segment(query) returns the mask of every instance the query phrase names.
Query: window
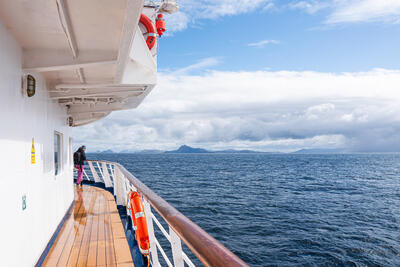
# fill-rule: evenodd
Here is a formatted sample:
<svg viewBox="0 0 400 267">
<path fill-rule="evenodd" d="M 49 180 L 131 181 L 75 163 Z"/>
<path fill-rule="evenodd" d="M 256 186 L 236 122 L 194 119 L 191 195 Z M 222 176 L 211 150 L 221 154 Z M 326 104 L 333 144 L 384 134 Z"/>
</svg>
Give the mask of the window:
<svg viewBox="0 0 400 267">
<path fill-rule="evenodd" d="M 61 172 L 62 168 L 61 170 L 62 164 L 61 166 L 62 158 L 62 134 L 57 132 L 55 132 L 54 135 L 54 161 L 55 171 L 55 175 L 57 175 Z"/>
<path fill-rule="evenodd" d="M 68 152 L 69 160 L 69 165 L 72 166 L 73 164 L 73 140 L 70 136 L 69 141 L 69 154 Z"/>
</svg>

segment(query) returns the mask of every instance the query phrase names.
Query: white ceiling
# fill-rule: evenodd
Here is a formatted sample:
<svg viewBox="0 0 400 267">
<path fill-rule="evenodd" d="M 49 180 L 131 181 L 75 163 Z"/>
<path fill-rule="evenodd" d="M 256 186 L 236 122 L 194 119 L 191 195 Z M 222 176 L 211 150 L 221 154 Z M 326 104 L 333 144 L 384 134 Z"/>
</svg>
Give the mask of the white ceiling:
<svg viewBox="0 0 400 267">
<path fill-rule="evenodd" d="M 143 10 L 143 0 L 7 0 L 0 0 L 0 19 L 20 44 L 23 50 L 23 69 L 29 73 L 41 73 L 46 80 L 50 97 L 61 104 L 67 106 L 69 114 L 73 117 L 74 126 L 86 124 L 105 116 L 114 110 L 136 107 L 154 86 L 155 82 L 156 67 L 155 58 L 152 54 L 144 50 L 142 34 L 134 34 L 139 30 L 138 24 L 140 15 Z M 149 76 L 145 79 L 130 77 L 126 79 L 127 66 L 131 66 L 129 70 L 129 76 Z M 134 37 L 137 39 L 133 48 Z"/>
</svg>

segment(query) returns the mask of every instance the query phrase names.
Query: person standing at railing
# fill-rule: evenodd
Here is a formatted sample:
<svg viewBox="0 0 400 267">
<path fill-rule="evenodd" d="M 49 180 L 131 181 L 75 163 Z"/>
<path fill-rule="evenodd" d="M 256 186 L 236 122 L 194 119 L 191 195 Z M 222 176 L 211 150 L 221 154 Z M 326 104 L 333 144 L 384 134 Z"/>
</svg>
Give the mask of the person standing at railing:
<svg viewBox="0 0 400 267">
<path fill-rule="evenodd" d="M 83 180 L 83 169 L 84 161 L 86 161 L 86 156 L 85 152 L 86 150 L 86 146 L 82 145 L 74 154 L 74 161 L 75 169 L 77 170 L 78 174 L 76 184 L 80 186 Z"/>
</svg>

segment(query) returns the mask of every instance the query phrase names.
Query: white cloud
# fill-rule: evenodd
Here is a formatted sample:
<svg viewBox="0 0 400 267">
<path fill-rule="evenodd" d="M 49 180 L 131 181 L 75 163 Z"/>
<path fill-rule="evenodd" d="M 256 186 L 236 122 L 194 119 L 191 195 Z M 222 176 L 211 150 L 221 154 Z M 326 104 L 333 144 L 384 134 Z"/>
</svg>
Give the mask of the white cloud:
<svg viewBox="0 0 400 267">
<path fill-rule="evenodd" d="M 269 10 L 275 7 L 285 7 L 291 9 L 300 9 L 310 14 L 314 14 L 325 9 L 329 13 L 324 23 L 331 25 L 345 23 L 365 22 L 376 21 L 390 23 L 400 23 L 400 0 L 293 0 L 286 4 L 281 4 L 276 0 L 183 0 L 179 0 L 180 12 L 165 17 L 166 18 L 168 29 L 167 35 L 186 29 L 190 23 L 196 24 L 197 21 L 203 19 L 217 19 L 224 16 L 237 15 L 252 12 L 256 10 Z"/>
<path fill-rule="evenodd" d="M 316 0 L 312 0 L 310 1 L 295 1 L 288 4 L 288 7 L 291 9 L 301 9 L 306 11 L 307 13 L 312 14 L 313 14 L 321 10 L 330 6 L 332 2 L 328 1 L 322 1 Z"/>
<path fill-rule="evenodd" d="M 327 9 L 330 13 L 325 21 L 326 24 L 352 23 L 359 22 L 364 22 L 377 21 L 391 23 L 400 23 L 400 0 L 310 0 L 308 1 L 294 1 L 288 4 L 288 7 L 292 9 L 300 9 L 304 10 L 308 13 L 313 14 L 321 10 Z"/>
<path fill-rule="evenodd" d="M 253 11 L 256 9 L 270 4 L 270 0 L 199 0 L 193 1 L 192 5 L 198 10 L 201 18 L 217 18 L 223 16 L 229 15 L 233 15 L 245 13 Z"/>
<path fill-rule="evenodd" d="M 325 104 L 321 104 L 309 107 L 306 112 L 307 119 L 314 120 L 320 119 L 320 116 L 325 116 L 327 113 L 332 112 L 335 110 L 335 105 L 331 103 L 323 103 Z"/>
<path fill-rule="evenodd" d="M 267 9 L 273 6 L 272 0 L 179 0 L 180 12 L 167 16 L 166 17 L 167 26 L 170 33 L 186 29 L 189 23 L 194 23 L 198 20 L 203 19 L 216 19 L 225 16 L 241 14 L 251 12 L 257 9 Z"/>
<path fill-rule="evenodd" d="M 219 64 L 219 60 L 217 58 L 213 57 L 208 57 L 210 58 L 206 58 L 199 61 L 198 62 L 173 72 L 173 75 L 181 75 L 189 72 L 194 70 L 203 69 L 209 67 L 214 66 Z"/>
<path fill-rule="evenodd" d="M 398 22 L 400 18 L 400 0 L 361 0 L 345 1 L 338 1 L 337 5 L 333 13 L 327 19 L 326 23 L 331 24 L 350 22 L 382 21 L 389 22 Z"/>
<path fill-rule="evenodd" d="M 181 31 L 186 29 L 188 24 L 190 21 L 187 15 L 188 14 L 186 14 L 182 12 L 178 12 L 173 14 L 165 16 L 165 19 L 168 27 L 166 32 L 166 36 L 170 35 L 171 33 Z"/>
<path fill-rule="evenodd" d="M 262 48 L 269 44 L 279 44 L 280 42 L 276 40 L 263 40 L 261 41 L 256 42 L 252 43 L 249 43 L 248 46 L 260 48 Z"/>
<path fill-rule="evenodd" d="M 107 118 L 95 123 L 74 129 L 76 142 L 88 144 L 92 149 L 103 149 L 110 148 L 115 150 L 156 148 L 169 149 L 185 144 L 211 148 L 247 148 L 263 150 L 292 150 L 305 147 L 344 147 L 358 151 L 400 151 L 400 93 L 397 88 L 400 81 L 400 70 L 390 70 L 376 69 L 368 72 L 334 74 L 330 73 L 285 71 L 273 72 L 264 71 L 250 72 L 232 72 L 210 71 L 203 75 L 198 75 L 163 73 L 159 75 L 159 84 L 138 109 L 113 113 Z"/>
</svg>

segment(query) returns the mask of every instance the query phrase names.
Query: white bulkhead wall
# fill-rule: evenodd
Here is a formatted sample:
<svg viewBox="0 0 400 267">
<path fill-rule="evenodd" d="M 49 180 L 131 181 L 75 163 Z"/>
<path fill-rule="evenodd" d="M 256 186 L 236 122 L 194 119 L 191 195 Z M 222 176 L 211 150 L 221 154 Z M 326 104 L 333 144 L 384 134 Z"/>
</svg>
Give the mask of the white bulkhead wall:
<svg viewBox="0 0 400 267">
<path fill-rule="evenodd" d="M 142 26 L 139 26 L 135 32 L 130 53 L 129 54 L 130 59 L 127 63 L 123 76 L 122 83 L 131 84 L 144 84 L 155 85 L 157 82 L 157 57 L 158 41 L 159 37 L 157 37 L 156 45 L 150 51 L 148 48 L 145 37 L 143 35 L 141 28 L 146 29 Z M 155 19 L 156 15 L 154 8 L 143 7 L 142 13 L 148 16 L 155 24 Z"/>
<path fill-rule="evenodd" d="M 0 256 L 1 266 L 32 266 L 36 263 L 73 200 L 74 194 L 72 158 L 69 154 L 69 141 L 71 134 L 71 128 L 67 126 L 67 116 L 65 108 L 53 102 L 49 98 L 45 83 L 40 75 L 33 73 L 37 83 L 35 96 L 29 98 L 21 94 L 22 62 L 22 49 L 0 21 L 0 150 L 0 210 L 2 215 L 0 221 Z M 62 133 L 62 169 L 60 175 L 54 176 L 54 130 Z M 36 163 L 31 165 L 31 154 L 32 138 L 34 138 L 36 157 Z M 22 208 L 23 196 L 26 196 L 26 210 Z"/>
</svg>

